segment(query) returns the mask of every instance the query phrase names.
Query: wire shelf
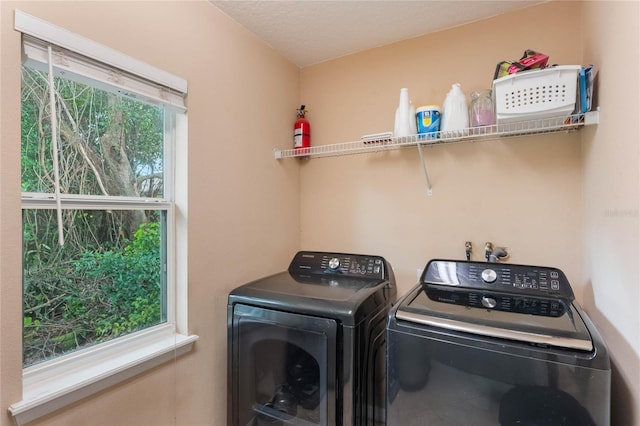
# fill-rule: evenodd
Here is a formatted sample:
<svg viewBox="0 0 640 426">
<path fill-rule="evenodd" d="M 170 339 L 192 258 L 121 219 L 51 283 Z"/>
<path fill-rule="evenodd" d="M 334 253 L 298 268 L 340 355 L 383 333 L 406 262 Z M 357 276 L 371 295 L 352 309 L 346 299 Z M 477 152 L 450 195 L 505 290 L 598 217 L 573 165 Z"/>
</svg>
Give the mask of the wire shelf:
<svg viewBox="0 0 640 426">
<path fill-rule="evenodd" d="M 314 158 L 394 150 L 414 146 L 430 146 L 506 138 L 548 133 L 568 132 L 577 130 L 583 126 L 597 124 L 599 120 L 599 111 L 592 111 L 582 114 L 524 121 L 469 128 L 457 131 L 441 132 L 435 132 L 431 134 L 420 134 L 401 137 L 384 137 L 376 140 L 356 141 L 314 146 L 309 148 L 295 149 L 275 150 L 275 159 L 292 158 Z"/>
</svg>

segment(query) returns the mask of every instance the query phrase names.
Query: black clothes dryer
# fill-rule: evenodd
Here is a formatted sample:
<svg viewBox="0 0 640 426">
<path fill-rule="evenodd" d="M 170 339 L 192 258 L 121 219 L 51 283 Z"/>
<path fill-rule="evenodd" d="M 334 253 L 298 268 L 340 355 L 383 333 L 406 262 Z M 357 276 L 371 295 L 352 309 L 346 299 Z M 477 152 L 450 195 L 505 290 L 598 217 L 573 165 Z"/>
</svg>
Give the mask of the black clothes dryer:
<svg viewBox="0 0 640 426">
<path fill-rule="evenodd" d="M 571 288 L 564 274 L 559 269 L 519 265 L 442 260 L 432 260 L 425 268 L 419 283 L 395 305 L 389 315 L 387 345 L 388 354 L 387 425 L 392 426 L 461 426 L 465 425 L 484 426 L 608 426 L 610 421 L 610 364 L 605 345 L 594 325 L 576 302 Z"/>
<path fill-rule="evenodd" d="M 383 425 L 385 420 L 385 357 L 386 319 L 396 296 L 395 279 L 390 266 L 381 256 L 303 251 L 296 254 L 287 270 L 243 285 L 230 292 L 228 299 L 228 425 L 233 426 L 284 424 L 309 425 Z"/>
</svg>

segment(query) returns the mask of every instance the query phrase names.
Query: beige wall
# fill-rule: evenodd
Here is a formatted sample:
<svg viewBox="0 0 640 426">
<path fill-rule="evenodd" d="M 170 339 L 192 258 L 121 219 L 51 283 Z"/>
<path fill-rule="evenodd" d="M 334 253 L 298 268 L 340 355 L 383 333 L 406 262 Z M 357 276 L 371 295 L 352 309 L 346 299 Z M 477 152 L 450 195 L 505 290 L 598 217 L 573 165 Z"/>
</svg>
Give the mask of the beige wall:
<svg viewBox="0 0 640 426">
<path fill-rule="evenodd" d="M 2 350 L 0 354 L 0 425 L 11 424 L 5 408 L 21 398 L 21 305 L 19 169 L 19 136 L 20 38 L 13 30 L 13 9 L 17 8 L 173 73 L 188 80 L 189 164 L 189 331 L 200 336 L 194 352 L 33 424 L 60 425 L 221 425 L 226 423 L 226 296 L 230 289 L 244 282 L 285 268 L 292 254 L 299 247 L 298 166 L 293 162 L 274 161 L 273 148 L 292 140 L 291 130 L 299 97 L 299 70 L 205 1 L 173 2 L 12 2 L 1 1 L 1 44 L 0 206 L 0 334 Z"/>
<path fill-rule="evenodd" d="M 640 425 L 639 371 L 640 337 L 638 254 L 638 128 L 638 2 L 554 2 L 349 56 L 301 70 L 301 100 L 309 107 L 313 145 L 357 140 L 364 134 L 392 130 L 400 87 L 407 87 L 414 105 L 441 104 L 452 83 L 459 82 L 466 93 L 490 86 L 495 64 L 501 59 L 517 59 L 525 47 L 549 54 L 551 63 L 578 64 L 594 62 L 599 70 L 601 125 L 572 134 L 542 135 L 523 138 L 433 147 L 424 151 L 433 185 L 433 195 L 428 198 L 417 149 L 310 160 L 301 165 L 301 198 L 302 246 L 306 248 L 378 253 L 386 257 L 394 267 L 401 294 L 416 283 L 416 270 L 433 257 L 464 258 L 464 241 L 474 243 L 474 259 L 482 260 L 482 245 L 486 240 L 509 247 L 512 262 L 556 266 L 566 272 L 578 297 L 606 337 L 613 359 L 613 425 Z"/>
<path fill-rule="evenodd" d="M 314 160 L 304 163 L 301 169 L 301 195 L 302 247 L 328 249 L 333 247 L 360 252 L 375 252 L 387 257 L 395 268 L 400 290 L 405 291 L 416 282 L 416 270 L 433 257 L 464 258 L 464 243 L 468 240 L 474 242 L 474 260 L 483 260 L 484 241 L 508 247 L 513 262 L 557 266 L 564 270 L 582 293 L 582 189 L 580 134 L 575 133 L 439 146 L 424 149 L 434 194 L 429 198 L 417 149 Z M 371 50 L 303 69 L 301 73 L 301 98 L 308 107 L 314 145 L 357 140 L 364 134 L 392 130 L 400 88 L 407 87 L 414 105 L 442 104 L 452 83 L 459 82 L 467 95 L 474 90 L 490 88 L 496 63 L 503 59 L 518 59 L 526 47 L 548 53 L 551 63 L 578 64 L 582 62 L 580 21 L 575 19 L 578 3 L 553 3 Z M 526 22 L 527 28 L 546 28 L 542 31 L 517 31 L 513 29 L 516 22 Z"/>
<path fill-rule="evenodd" d="M 598 324 L 608 343 L 613 365 L 613 425 L 640 424 L 640 264 L 640 199 L 639 195 L 640 183 L 640 79 L 634 70 L 640 67 L 639 51 L 640 31 L 640 2 L 587 2 L 584 8 L 584 59 L 599 65 L 598 96 L 602 112 L 600 124 L 583 135 L 585 260 L 584 268 L 588 299 L 585 304 L 590 314 Z M 625 66 L 619 66 L 620 57 L 625 57 Z"/>
</svg>

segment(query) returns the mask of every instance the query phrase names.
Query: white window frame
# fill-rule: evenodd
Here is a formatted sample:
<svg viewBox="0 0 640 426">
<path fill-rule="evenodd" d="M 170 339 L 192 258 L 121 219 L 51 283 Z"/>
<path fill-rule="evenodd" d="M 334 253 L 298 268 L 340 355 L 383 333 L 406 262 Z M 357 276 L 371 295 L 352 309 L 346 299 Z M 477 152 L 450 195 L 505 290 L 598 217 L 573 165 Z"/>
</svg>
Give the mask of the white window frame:
<svg viewBox="0 0 640 426">
<path fill-rule="evenodd" d="M 18 426 L 23 425 L 158 365 L 190 351 L 199 336 L 187 334 L 187 320 L 187 118 L 183 100 L 187 90 L 187 81 L 40 19 L 16 9 L 15 14 L 15 30 L 49 44 L 61 47 L 68 51 L 124 71 L 116 80 L 107 82 L 123 93 L 143 97 L 145 101 L 162 105 L 175 111 L 175 121 L 165 128 L 174 134 L 165 135 L 174 140 L 173 151 L 166 158 L 173 158 L 174 162 L 166 165 L 166 172 L 173 173 L 175 187 L 167 189 L 166 197 L 174 201 L 168 205 L 163 201 L 120 198 L 122 206 L 141 207 L 141 203 L 146 204 L 144 208 L 155 209 L 161 205 L 167 209 L 167 321 L 159 325 L 55 358 L 23 369 L 23 399 L 9 406 L 9 410 Z M 22 208 L 55 208 L 56 199 L 38 194 L 23 194 Z M 86 197 L 65 196 L 65 206 L 75 208 L 87 208 Z M 138 79 L 157 83 L 159 89 L 140 94 Z M 27 60 L 33 60 L 38 51 L 33 49 L 29 54 L 25 53 Z M 84 72 L 79 66 L 71 64 L 76 67 L 65 72 Z"/>
</svg>

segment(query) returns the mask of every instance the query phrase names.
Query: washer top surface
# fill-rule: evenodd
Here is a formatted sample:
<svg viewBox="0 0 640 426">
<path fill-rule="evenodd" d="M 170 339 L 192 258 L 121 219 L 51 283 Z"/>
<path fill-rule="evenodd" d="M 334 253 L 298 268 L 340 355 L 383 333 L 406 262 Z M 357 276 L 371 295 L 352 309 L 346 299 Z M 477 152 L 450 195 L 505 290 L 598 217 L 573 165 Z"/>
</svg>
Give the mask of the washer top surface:
<svg viewBox="0 0 640 426">
<path fill-rule="evenodd" d="M 457 261 L 434 260 L 428 264 L 418 285 L 401 301 L 395 313 L 396 319 L 447 329 L 480 335 L 591 352 L 593 346 L 590 334 L 573 300 L 573 293 L 563 273 L 557 269 L 520 265 Z"/>
<path fill-rule="evenodd" d="M 298 252 L 292 261 L 287 271 L 256 280 L 239 287 L 229 293 L 229 305 L 238 303 L 287 311 L 339 319 L 346 323 L 356 323 L 370 310 L 379 305 L 390 304 L 395 298 L 395 283 L 388 264 L 382 257 L 374 256 L 319 252 Z"/>
</svg>

